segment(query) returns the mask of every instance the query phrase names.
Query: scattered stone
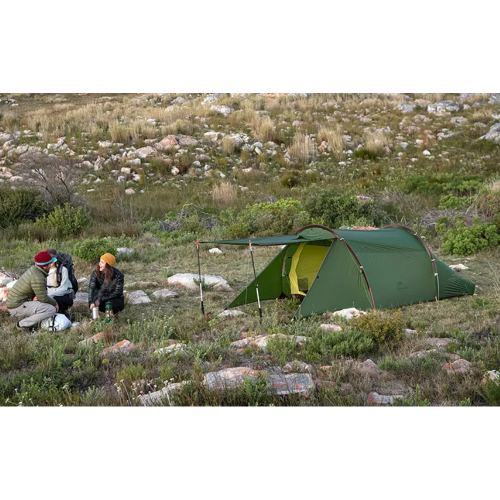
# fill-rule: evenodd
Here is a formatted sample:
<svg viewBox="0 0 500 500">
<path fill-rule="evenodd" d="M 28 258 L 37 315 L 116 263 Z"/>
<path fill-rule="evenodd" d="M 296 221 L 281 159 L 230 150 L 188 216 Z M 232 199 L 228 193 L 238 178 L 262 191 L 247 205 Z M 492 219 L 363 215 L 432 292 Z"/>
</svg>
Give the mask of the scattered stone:
<svg viewBox="0 0 500 500">
<path fill-rule="evenodd" d="M 293 373 L 288 375 L 276 374 L 269 374 L 269 380 L 270 390 L 280 396 L 285 396 L 294 394 L 298 394 L 306 397 L 310 395 L 315 388 L 314 382 L 310 374 L 301 374 Z"/>
<path fill-rule="evenodd" d="M 454 270 L 458 272 L 462 271 L 463 270 L 468 270 L 469 268 L 462 264 L 457 264 L 459 265 L 450 265 L 449 267 Z"/>
<path fill-rule="evenodd" d="M 414 109 L 412 105 L 404 103 L 400 103 L 397 107 L 397 109 L 401 111 L 403 113 L 413 113 Z"/>
<path fill-rule="evenodd" d="M 168 299 L 172 299 L 179 298 L 179 294 L 177 292 L 170 290 L 166 289 L 162 289 L 154 292 L 153 295 L 156 299 L 163 299 L 161 300 Z"/>
<path fill-rule="evenodd" d="M 489 132 L 484 136 L 483 136 L 479 139 L 483 140 L 489 140 L 495 142 L 496 144 L 500 144 L 500 122 L 491 127 Z"/>
<path fill-rule="evenodd" d="M 449 112 L 455 112 L 460 110 L 460 106 L 448 100 L 440 101 L 434 104 L 428 104 L 428 113 L 438 115 L 436 116 L 441 116 Z"/>
<path fill-rule="evenodd" d="M 488 371 L 485 375 L 482 381 L 483 385 L 487 383 L 487 381 L 491 381 L 497 383 L 497 385 L 500 381 L 500 372 L 496 370 L 492 370 L 494 371 Z"/>
<path fill-rule="evenodd" d="M 131 195 L 135 195 L 136 193 L 137 192 L 133 189 L 129 188 L 130 189 L 125 190 L 125 194 L 130 196 Z"/>
<path fill-rule="evenodd" d="M 167 279 L 168 285 L 175 286 L 182 286 L 190 290 L 196 291 L 199 290 L 199 275 L 193 274 L 177 274 Z M 231 289 L 226 280 L 219 276 L 206 275 L 202 275 L 202 282 L 216 290 L 221 290 L 230 291 Z"/>
<path fill-rule="evenodd" d="M 376 363 L 369 359 L 364 362 L 360 364 L 360 368 L 359 368 L 361 372 L 369 376 L 379 376 L 381 372 Z"/>
<path fill-rule="evenodd" d="M 0 277 L 0 287 L 4 287 L 10 283 L 11 283 L 16 280 L 12 279 L 14 278 L 6 277 Z"/>
<path fill-rule="evenodd" d="M 110 354 L 115 354 L 121 352 L 128 354 L 131 350 L 135 348 L 135 347 L 131 342 L 127 340 L 124 340 L 110 347 L 103 350 L 102 353 L 103 356 Z"/>
<path fill-rule="evenodd" d="M 117 248 L 117 255 L 132 255 L 136 253 L 135 249 L 122 247 L 124 248 Z"/>
<path fill-rule="evenodd" d="M 233 342 L 230 347 L 237 348 L 243 348 L 250 347 L 258 349 L 265 352 L 267 349 L 268 341 L 278 336 L 283 339 L 295 338 L 298 346 L 302 345 L 303 343 L 307 342 L 307 337 L 301 336 L 293 337 L 289 337 L 285 335 L 281 334 L 276 334 L 272 335 L 265 335 L 254 337 L 248 337 L 239 341 Z"/>
<path fill-rule="evenodd" d="M 426 342 L 431 345 L 438 348 L 445 348 L 452 343 L 452 340 L 447 338 L 428 338 L 427 337 Z"/>
<path fill-rule="evenodd" d="M 155 287 L 160 285 L 156 282 L 150 282 L 142 281 L 140 282 L 133 282 L 128 284 L 127 286 L 131 288 L 140 288 Z"/>
<path fill-rule="evenodd" d="M 380 395 L 375 392 L 373 392 L 367 395 L 366 404 L 368 406 L 382 407 L 380 406 L 390 406 L 394 405 L 394 401 L 398 398 L 402 398 L 402 396 L 392 396 Z"/>
<path fill-rule="evenodd" d="M 80 344 L 86 346 L 99 343 L 100 342 L 111 342 L 112 338 L 113 338 L 113 334 L 112 330 L 106 330 L 104 331 L 99 333 L 91 337 L 80 342 Z"/>
<path fill-rule="evenodd" d="M 74 305 L 81 304 L 89 304 L 88 295 L 87 293 L 83 292 L 77 292 L 74 299 Z"/>
<path fill-rule="evenodd" d="M 141 291 L 134 291 L 129 294 L 128 299 L 128 304 L 131 305 L 135 305 L 151 303 L 152 302 L 151 300 L 145 292 Z"/>
<path fill-rule="evenodd" d="M 221 390 L 239 387 L 239 386 L 243 385 L 246 378 L 256 378 L 260 372 L 254 370 L 246 367 L 241 367 L 237 368 L 233 368 L 227 369 L 217 372 L 208 373 L 204 378 L 204 382 L 208 387 L 210 391 Z"/>
<path fill-rule="evenodd" d="M 226 115 L 226 116 L 230 114 L 234 113 L 235 110 L 232 108 L 228 106 L 222 105 L 212 105 L 210 108 L 218 113 Z"/>
<path fill-rule="evenodd" d="M 171 399 L 170 399 L 172 395 L 182 390 L 185 385 L 190 382 L 182 382 L 180 383 L 170 384 L 166 387 L 159 391 L 147 394 L 148 395 L 139 396 L 139 400 L 143 405 L 147 407 L 154 406 L 162 406 L 164 401 L 167 400 L 169 405 L 173 406 Z"/>
<path fill-rule="evenodd" d="M 160 355 L 171 354 L 175 352 L 179 352 L 183 350 L 186 346 L 184 344 L 176 343 L 167 347 L 158 349 L 155 353 Z"/>
<path fill-rule="evenodd" d="M 418 335 L 418 331 L 417 330 L 407 329 L 405 331 L 405 335 L 409 337 L 415 336 Z"/>
<path fill-rule="evenodd" d="M 344 330 L 340 326 L 332 324 L 322 324 L 321 326 L 320 324 L 320 329 L 324 331 L 331 332 L 336 332 Z"/>
<path fill-rule="evenodd" d="M 463 359 L 460 359 L 452 363 L 445 364 L 442 368 L 450 373 L 465 374 L 470 372 L 471 370 L 471 363 Z"/>
<path fill-rule="evenodd" d="M 209 253 L 214 254 L 223 254 L 223 253 L 220 249 L 216 248 L 214 248 L 209 250 Z"/>
<path fill-rule="evenodd" d="M 283 372 L 290 373 L 312 373 L 312 366 L 306 363 L 299 361 L 293 361 L 293 362 L 286 364 L 282 369 Z"/>
<path fill-rule="evenodd" d="M 156 144 L 155 147 L 157 150 L 162 151 L 173 148 L 174 147 L 178 144 L 178 141 L 176 137 L 172 135 L 169 135 Z"/>
<path fill-rule="evenodd" d="M 226 310 L 219 314 L 218 317 L 229 317 L 246 316 L 246 313 L 243 312 L 238 310 Z"/>
<path fill-rule="evenodd" d="M 348 320 L 359 317 L 361 315 L 366 315 L 366 312 L 360 311 L 354 308 L 350 308 L 330 313 L 329 312 L 329 316 L 333 317 L 337 316 L 345 319 Z"/>
</svg>

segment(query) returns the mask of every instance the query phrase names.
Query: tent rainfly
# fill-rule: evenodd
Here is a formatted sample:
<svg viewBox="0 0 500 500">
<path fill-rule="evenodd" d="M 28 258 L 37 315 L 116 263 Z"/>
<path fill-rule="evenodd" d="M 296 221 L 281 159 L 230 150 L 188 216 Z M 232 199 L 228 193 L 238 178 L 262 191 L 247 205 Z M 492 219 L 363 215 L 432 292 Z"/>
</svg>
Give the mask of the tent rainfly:
<svg viewBox="0 0 500 500">
<path fill-rule="evenodd" d="M 388 226 L 382 229 L 370 230 L 333 230 L 323 226 L 314 225 L 303 228 L 294 235 L 251 239 L 251 246 L 285 246 L 267 267 L 227 308 L 232 308 L 247 304 L 284 297 L 302 296 L 303 300 L 294 319 L 355 307 L 361 310 L 394 308 L 406 305 L 465 295 L 474 295 L 475 285 L 458 274 L 435 256 L 417 233 L 404 226 Z M 249 246 L 249 240 L 230 240 L 203 243 Z"/>
</svg>

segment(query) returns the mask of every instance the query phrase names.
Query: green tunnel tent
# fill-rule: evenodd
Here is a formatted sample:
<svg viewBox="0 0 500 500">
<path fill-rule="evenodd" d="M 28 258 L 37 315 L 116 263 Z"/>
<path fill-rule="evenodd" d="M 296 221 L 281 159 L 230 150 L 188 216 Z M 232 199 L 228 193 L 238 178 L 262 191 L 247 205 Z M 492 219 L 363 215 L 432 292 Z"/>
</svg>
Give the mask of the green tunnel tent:
<svg viewBox="0 0 500 500">
<path fill-rule="evenodd" d="M 323 226 L 307 226 L 293 235 L 251 239 L 252 246 L 283 246 L 282 250 L 257 278 L 261 301 L 277 299 L 282 297 L 301 296 L 303 300 L 295 316 L 296 319 L 353 307 L 361 310 L 394 308 L 406 305 L 465 295 L 474 295 L 475 285 L 458 274 L 435 256 L 419 236 L 410 229 L 403 226 L 390 226 L 375 230 L 332 230 Z M 232 308 L 257 302 L 256 286 L 254 280 L 227 308 Z M 249 240 L 229 240 L 204 243 L 249 246 Z"/>
</svg>

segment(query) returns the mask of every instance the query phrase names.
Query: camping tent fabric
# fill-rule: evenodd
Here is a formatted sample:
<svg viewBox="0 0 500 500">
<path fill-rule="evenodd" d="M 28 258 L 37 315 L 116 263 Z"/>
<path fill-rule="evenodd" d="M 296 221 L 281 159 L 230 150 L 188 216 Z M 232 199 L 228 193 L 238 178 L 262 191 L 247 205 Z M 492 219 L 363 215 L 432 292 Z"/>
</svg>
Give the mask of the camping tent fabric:
<svg viewBox="0 0 500 500">
<path fill-rule="evenodd" d="M 353 307 L 363 310 L 392 308 L 410 304 L 475 293 L 475 285 L 458 274 L 432 254 L 418 236 L 406 228 L 391 228 L 372 231 L 348 230 L 334 230 L 313 227 L 302 230 L 297 235 L 252 239 L 252 245 L 261 246 L 286 245 L 286 247 L 257 278 L 261 300 L 269 300 L 300 293 L 299 281 L 301 277 L 308 280 L 308 291 L 296 315 L 297 318 Z M 255 281 L 228 306 L 233 307 L 256 302 Z M 232 240 L 211 243 L 239 245 L 248 245 L 248 240 Z M 326 255 L 317 272 L 319 254 Z M 326 245 L 323 250 L 313 249 L 317 245 Z"/>
</svg>

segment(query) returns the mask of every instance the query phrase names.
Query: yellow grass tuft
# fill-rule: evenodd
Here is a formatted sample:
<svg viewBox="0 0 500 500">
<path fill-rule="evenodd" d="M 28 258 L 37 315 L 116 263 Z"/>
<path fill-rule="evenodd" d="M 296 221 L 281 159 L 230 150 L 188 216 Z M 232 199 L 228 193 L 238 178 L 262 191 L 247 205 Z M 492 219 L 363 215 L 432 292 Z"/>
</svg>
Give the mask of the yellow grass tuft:
<svg viewBox="0 0 500 500">
<path fill-rule="evenodd" d="M 332 126 L 324 127 L 320 128 L 318 132 L 317 139 L 318 144 L 321 144 L 324 140 L 328 143 L 337 157 L 339 158 L 343 157 L 345 140 L 340 125 Z"/>
<path fill-rule="evenodd" d="M 297 162 L 306 162 L 315 157 L 316 151 L 316 146 L 313 140 L 307 135 L 302 132 L 298 132 L 295 137 L 292 146 L 289 148 L 289 152 L 291 159 Z"/>
<path fill-rule="evenodd" d="M 236 203 L 238 195 L 238 188 L 234 185 L 229 182 L 225 181 L 215 186 L 212 193 L 212 197 L 215 204 L 222 208 L 226 208 L 232 206 Z"/>
</svg>

